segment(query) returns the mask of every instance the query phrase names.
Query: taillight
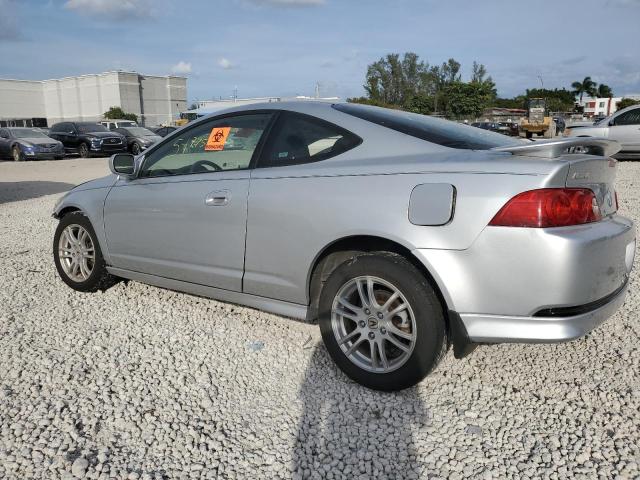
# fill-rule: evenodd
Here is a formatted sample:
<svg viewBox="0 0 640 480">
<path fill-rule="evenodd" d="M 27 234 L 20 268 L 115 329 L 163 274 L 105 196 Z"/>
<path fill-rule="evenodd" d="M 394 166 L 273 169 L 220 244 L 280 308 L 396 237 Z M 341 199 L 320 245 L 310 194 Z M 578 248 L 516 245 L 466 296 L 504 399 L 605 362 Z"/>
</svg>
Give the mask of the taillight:
<svg viewBox="0 0 640 480">
<path fill-rule="evenodd" d="M 494 217 L 488 225 L 495 226 L 526 227 L 537 228 L 556 227 L 576 225 L 594 222 L 602 218 L 594 193 L 590 189 L 576 188 L 545 188 L 521 193 L 509 200 Z"/>
</svg>

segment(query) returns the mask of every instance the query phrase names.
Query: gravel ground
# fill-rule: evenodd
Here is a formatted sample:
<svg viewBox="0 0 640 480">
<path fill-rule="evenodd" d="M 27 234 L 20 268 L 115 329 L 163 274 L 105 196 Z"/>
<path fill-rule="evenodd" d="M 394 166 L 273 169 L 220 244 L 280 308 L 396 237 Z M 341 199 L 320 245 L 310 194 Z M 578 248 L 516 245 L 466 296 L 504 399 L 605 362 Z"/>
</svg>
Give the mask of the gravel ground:
<svg viewBox="0 0 640 480">
<path fill-rule="evenodd" d="M 46 189 L 22 185 L 16 201 L 15 188 L 1 181 L 32 164 L 0 164 L 0 218 L 0 478 L 190 478 L 569 478 L 639 478 L 640 373 L 637 269 L 633 272 L 627 302 L 612 319 L 584 339 L 561 345 L 485 345 L 460 362 L 449 353 L 436 372 L 415 388 L 396 394 L 376 393 L 356 385 L 339 372 L 328 357 L 315 326 L 249 309 L 159 289 L 133 282 L 119 284 L 104 293 L 83 294 L 72 291 L 57 278 L 50 250 L 55 223 L 49 214 L 58 194 Z M 640 164 L 624 163 L 620 165 L 618 187 L 622 213 L 640 221 Z M 86 173 L 75 160 L 69 160 L 67 172 Z M 95 172 L 105 171 L 104 161 L 95 161 Z"/>
</svg>

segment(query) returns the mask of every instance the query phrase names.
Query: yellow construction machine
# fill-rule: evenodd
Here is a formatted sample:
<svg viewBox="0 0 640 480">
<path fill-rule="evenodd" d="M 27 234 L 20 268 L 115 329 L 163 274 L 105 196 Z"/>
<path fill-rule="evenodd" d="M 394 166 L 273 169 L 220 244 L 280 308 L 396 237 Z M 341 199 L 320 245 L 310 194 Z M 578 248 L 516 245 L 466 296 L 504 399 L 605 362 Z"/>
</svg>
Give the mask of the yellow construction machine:
<svg viewBox="0 0 640 480">
<path fill-rule="evenodd" d="M 520 131 L 525 133 L 526 138 L 532 138 L 534 134 L 548 138 L 553 138 L 555 135 L 556 126 L 551 116 L 549 116 L 546 106 L 546 102 L 544 98 L 528 98 L 526 107 L 527 113 L 520 123 Z"/>
</svg>

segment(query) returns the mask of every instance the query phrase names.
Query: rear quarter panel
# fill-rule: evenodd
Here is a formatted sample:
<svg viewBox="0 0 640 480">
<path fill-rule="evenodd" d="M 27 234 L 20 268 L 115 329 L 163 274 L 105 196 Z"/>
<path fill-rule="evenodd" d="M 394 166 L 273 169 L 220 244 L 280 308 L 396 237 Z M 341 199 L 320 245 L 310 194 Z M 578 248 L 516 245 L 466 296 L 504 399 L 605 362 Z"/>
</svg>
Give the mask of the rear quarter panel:
<svg viewBox="0 0 640 480">
<path fill-rule="evenodd" d="M 542 173 L 527 174 L 442 172 L 327 176 L 329 175 L 303 176 L 301 167 L 280 167 L 268 169 L 259 169 L 253 172 L 249 198 L 245 271 L 243 287 L 244 292 L 301 304 L 308 303 L 308 281 L 314 262 L 324 249 L 340 239 L 360 235 L 376 236 L 393 241 L 410 249 L 428 249 L 463 250 L 469 247 L 495 214 L 509 198 L 522 191 L 547 186 L 563 186 L 566 174 L 553 177 Z M 410 223 L 408 211 L 411 192 L 417 185 L 449 183 L 456 189 L 455 210 L 451 222 L 441 226 L 418 226 Z M 551 177 L 561 184 L 550 185 Z"/>
</svg>

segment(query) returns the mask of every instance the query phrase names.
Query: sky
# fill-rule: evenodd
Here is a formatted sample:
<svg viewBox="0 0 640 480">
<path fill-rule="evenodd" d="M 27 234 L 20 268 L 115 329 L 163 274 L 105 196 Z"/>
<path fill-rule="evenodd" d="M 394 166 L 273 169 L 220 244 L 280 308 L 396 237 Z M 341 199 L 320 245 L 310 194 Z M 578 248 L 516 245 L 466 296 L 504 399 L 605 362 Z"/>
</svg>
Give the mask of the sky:
<svg viewBox="0 0 640 480">
<path fill-rule="evenodd" d="M 640 0 L 535 0 L 528 9 L 523 1 L 483 0 L 73 0 L 0 0 L 0 78 L 47 79 L 121 69 L 151 75 L 174 74 L 188 76 L 188 101 L 231 97 L 237 87 L 238 97 L 313 95 L 317 83 L 322 96 L 361 97 L 367 66 L 388 53 L 413 51 L 429 64 L 439 64 L 451 57 L 462 63 L 463 79 L 468 79 L 473 61 L 483 63 L 495 82 L 500 96 L 511 97 L 542 84 L 547 88 L 570 88 L 570 83 L 589 75 L 597 82 L 609 85 L 617 96 L 640 93 Z"/>
</svg>

